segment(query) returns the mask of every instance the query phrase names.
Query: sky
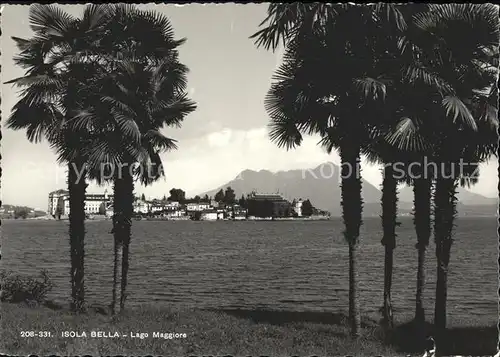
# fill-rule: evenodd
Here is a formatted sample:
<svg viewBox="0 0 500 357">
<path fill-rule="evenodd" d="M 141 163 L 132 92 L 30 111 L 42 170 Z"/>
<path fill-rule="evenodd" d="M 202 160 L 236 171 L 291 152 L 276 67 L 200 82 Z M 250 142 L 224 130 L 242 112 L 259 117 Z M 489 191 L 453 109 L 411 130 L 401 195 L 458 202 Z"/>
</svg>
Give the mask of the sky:
<svg viewBox="0 0 500 357">
<path fill-rule="evenodd" d="M 300 148 L 289 151 L 279 148 L 269 139 L 267 126 L 269 119 L 264 108 L 264 98 L 271 84 L 273 72 L 280 64 L 282 51 L 273 52 L 257 48 L 249 36 L 256 32 L 259 24 L 265 17 L 267 4 L 216 4 L 163 5 L 147 4 L 139 7 L 153 9 L 164 14 L 170 19 L 177 38 L 187 38 L 187 42 L 179 48 L 181 61 L 189 67 L 188 82 L 190 96 L 197 103 L 198 109 L 185 119 L 181 129 L 165 129 L 165 134 L 177 140 L 178 150 L 162 154 L 166 178 L 148 187 L 136 186 L 136 192 L 150 198 L 168 196 L 168 191 L 174 187 L 184 189 L 189 196 L 215 188 L 233 179 L 245 169 L 274 171 L 311 168 L 328 161 L 339 163 L 338 153 L 327 154 L 318 144 L 319 137 L 306 137 Z M 46 210 L 50 191 L 65 187 L 65 168 L 57 164 L 56 157 L 46 142 L 34 144 L 28 142 L 24 131 L 13 131 L 4 127 L 2 131 L 2 201 L 6 204 L 25 205 Z M 12 59 L 18 51 L 10 36 L 26 38 L 32 35 L 28 22 L 29 5 L 5 5 L 2 14 L 1 58 L 2 62 L 2 124 L 9 117 L 12 107 L 18 100 L 17 89 L 3 82 L 24 75 L 23 70 L 15 66 Z M 480 181 L 471 191 L 490 197 L 498 197 L 497 186 L 498 182 L 497 161 L 493 160 L 488 164 L 481 165 Z M 367 164 L 362 160 L 363 178 L 377 187 L 381 184 L 380 167 Z M 84 5 L 62 5 L 62 9 L 75 16 L 81 16 Z M 105 188 L 91 183 L 87 192 L 103 192 Z"/>
</svg>

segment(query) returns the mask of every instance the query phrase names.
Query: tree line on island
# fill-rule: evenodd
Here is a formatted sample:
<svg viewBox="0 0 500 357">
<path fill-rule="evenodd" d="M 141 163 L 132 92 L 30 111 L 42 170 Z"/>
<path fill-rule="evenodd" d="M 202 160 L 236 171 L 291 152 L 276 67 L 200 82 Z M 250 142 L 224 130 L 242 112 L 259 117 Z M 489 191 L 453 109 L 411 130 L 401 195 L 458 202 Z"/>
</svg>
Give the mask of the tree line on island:
<svg viewBox="0 0 500 357">
<path fill-rule="evenodd" d="M 310 3 L 272 3 L 258 31 L 251 37 L 258 46 L 275 51 L 281 43 L 284 48 L 283 63 L 276 71 L 264 104 L 270 118 L 270 139 L 279 146 L 291 149 L 301 145 L 304 134 L 317 134 L 327 152 L 338 151 L 342 164 L 341 202 L 349 255 L 349 323 L 352 336 L 357 338 L 361 332 L 357 262 L 363 206 L 361 191 L 360 156 L 364 154 L 371 162 L 383 165 L 381 237 L 385 252 L 384 267 L 383 324 L 387 331 L 393 330 L 392 298 L 393 258 L 397 238 L 398 182 L 413 185 L 416 241 L 416 277 L 415 322 L 423 336 L 425 317 L 423 296 L 426 253 L 432 232 L 434 236 L 437 275 L 434 320 L 438 350 L 446 328 L 447 281 L 457 204 L 456 193 L 457 186 L 477 183 L 476 166 L 472 165 L 458 172 L 453 168 L 458 162 L 480 163 L 497 154 L 498 9 L 493 4 L 403 4 L 381 3 L 367 5 Z M 163 175 L 160 170 L 144 177 L 144 170 L 102 177 L 98 168 L 105 164 L 112 172 L 121 163 L 160 164 L 160 153 L 176 148 L 175 140 L 165 137 L 159 130 L 163 125 L 180 126 L 184 118 L 196 109 L 196 104 L 187 97 L 186 88 L 188 68 L 178 61 L 178 49 L 186 39 L 176 40 L 168 18 L 153 11 L 142 11 L 131 5 L 87 5 L 81 18 L 75 18 L 52 5 L 31 5 L 30 24 L 35 34 L 29 39 L 13 38 L 19 50 L 14 62 L 26 71 L 23 77 L 8 81 L 23 88 L 21 99 L 17 102 L 7 123 L 8 128 L 26 130 L 28 140 L 36 142 L 44 137 L 68 167 L 71 304 L 73 311 L 85 311 L 84 267 L 84 200 L 88 180 L 114 183 L 114 205 L 113 226 L 115 249 L 115 273 L 119 271 L 117 259 L 121 257 L 120 308 L 125 306 L 135 180 L 147 186 Z M 421 163 L 434 162 L 440 169 L 423 172 Z M 394 166 L 402 163 L 406 174 L 396 178 Z M 216 198 L 235 200 L 234 194 L 219 191 Z M 181 191 L 170 195 L 179 200 Z M 113 307 L 117 299 L 114 286 Z"/>
</svg>

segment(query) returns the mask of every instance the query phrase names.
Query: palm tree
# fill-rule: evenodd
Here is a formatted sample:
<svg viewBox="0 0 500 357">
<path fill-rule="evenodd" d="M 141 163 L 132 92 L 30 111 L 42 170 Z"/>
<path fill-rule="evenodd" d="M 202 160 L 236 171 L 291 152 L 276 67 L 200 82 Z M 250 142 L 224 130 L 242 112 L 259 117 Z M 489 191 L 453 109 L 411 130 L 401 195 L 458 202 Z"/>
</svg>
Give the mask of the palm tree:
<svg viewBox="0 0 500 357">
<path fill-rule="evenodd" d="M 397 183 L 414 184 L 416 191 L 414 212 L 418 243 L 424 249 L 419 249 L 419 263 L 418 270 L 423 273 L 425 247 L 428 243 L 429 235 L 425 244 L 425 234 L 422 234 L 422 225 L 425 232 L 425 223 L 422 218 L 430 219 L 427 210 L 430 206 L 430 195 L 425 206 L 425 192 L 420 192 L 422 188 L 421 179 L 415 179 L 418 173 L 413 164 L 421 164 L 424 156 L 430 153 L 430 148 L 424 137 L 416 130 L 414 123 L 420 117 L 428 114 L 424 106 L 418 107 L 412 102 L 414 97 L 413 92 L 419 90 L 402 75 L 401 68 L 405 68 L 407 64 L 403 54 L 399 54 L 400 58 L 395 61 L 393 69 L 387 72 L 391 79 L 386 100 L 382 102 L 372 102 L 367 109 L 379 117 L 372 130 L 372 138 L 368 146 L 363 149 L 363 153 L 370 162 L 384 164 L 382 188 L 382 214 L 383 238 L 381 242 L 385 249 L 384 270 L 384 295 L 382 311 L 384 325 L 389 331 L 393 326 L 391 295 L 393 260 L 393 252 L 396 246 L 396 227 L 400 225 L 397 221 Z M 422 289 L 417 289 L 417 305 L 421 304 Z M 401 132 L 409 133 L 404 140 L 398 140 Z M 418 282 L 422 282 L 423 276 L 419 276 Z"/>
<path fill-rule="evenodd" d="M 366 112 L 362 110 L 364 98 L 384 98 L 386 89 L 386 84 L 377 66 L 377 60 L 384 62 L 383 54 L 375 51 L 380 48 L 380 36 L 384 21 L 379 15 L 382 8 L 399 21 L 401 17 L 398 9 L 389 4 L 361 7 L 349 5 L 314 4 L 270 4 L 268 12 L 269 16 L 261 25 L 268 22 L 268 26 L 253 35 L 259 45 L 275 49 L 281 39 L 286 47 L 284 62 L 275 75 L 275 81 L 266 98 L 266 109 L 271 118 L 271 140 L 289 149 L 301 144 L 302 133 L 319 134 L 322 138 L 321 144 L 330 152 L 335 148 L 339 148 L 342 164 L 342 202 L 344 223 L 346 228 L 344 234 L 349 246 L 349 317 L 352 335 L 358 336 L 360 331 L 360 315 L 358 306 L 356 256 L 362 212 L 361 183 L 359 162 L 361 149 L 369 139 Z M 363 30 L 355 33 L 351 30 L 354 23 Z"/>
<path fill-rule="evenodd" d="M 104 111 L 96 114 L 97 121 L 104 116 L 106 124 L 103 131 L 104 135 L 93 149 L 99 150 L 93 153 L 93 164 L 102 167 L 111 164 L 110 168 L 115 174 L 112 178 L 114 185 L 115 208 L 113 217 L 114 253 L 113 284 L 111 308 L 114 314 L 116 310 L 118 277 L 118 268 L 121 261 L 121 284 L 120 305 L 123 309 L 125 301 L 125 291 L 127 283 L 128 259 L 128 243 L 123 250 L 124 244 L 130 241 L 130 220 L 133 213 L 127 200 L 130 190 L 129 177 L 118 178 L 117 174 L 121 165 L 125 164 L 123 155 L 126 145 L 122 146 L 124 138 L 129 137 L 130 142 L 136 142 L 139 137 L 134 116 L 141 115 L 142 111 L 130 112 L 130 108 L 137 111 L 137 107 L 130 107 L 129 111 L 115 98 L 115 94 L 126 90 L 126 87 L 109 86 L 117 78 L 107 77 L 104 90 L 107 95 L 101 95 L 96 99 L 100 103 L 99 110 Z M 143 63 L 158 64 L 164 70 L 172 71 L 164 80 L 174 86 L 176 90 L 185 86 L 184 69 L 177 61 L 178 54 L 176 48 L 185 42 L 185 39 L 175 40 L 172 27 L 168 18 L 153 11 L 146 11 L 138 10 L 135 6 L 119 4 L 113 7 L 113 19 L 103 38 L 101 56 L 105 58 L 109 70 L 118 73 L 121 67 L 121 75 L 128 73 L 124 69 L 124 60 L 131 59 L 139 60 Z M 110 127 L 117 127 L 124 137 L 108 135 L 109 128 L 107 121 L 111 117 L 116 121 Z M 156 129 L 152 128 L 151 133 L 143 137 L 143 140 L 154 142 Z M 148 160 L 146 157 L 138 158 L 140 151 L 135 150 L 129 156 L 137 158 L 128 161 Z M 160 103 L 165 106 L 163 114 L 159 112 L 154 115 L 163 115 L 169 107 L 176 103 Z M 160 158 L 152 154 L 149 160 L 154 159 L 158 165 Z M 145 172 L 140 173 L 144 183 L 148 183 Z M 85 123 L 85 113 L 80 113 L 79 119 Z M 133 104 L 137 106 L 139 102 L 135 96 Z M 131 82 L 126 83 L 129 87 L 136 78 L 132 78 Z M 124 187 L 124 182 L 128 183 L 129 187 Z M 163 138 L 158 132 L 159 141 Z M 167 87 L 163 84 L 162 91 Z M 124 98 L 127 104 L 129 98 Z M 152 140 L 148 135 L 154 135 Z M 146 167 L 142 161 L 141 167 Z M 99 86 L 97 92 L 102 91 Z M 104 102 L 109 105 L 103 107 Z M 125 168 L 125 175 L 129 171 Z M 99 177 L 94 177 L 99 181 Z"/>
<path fill-rule="evenodd" d="M 387 332 L 391 330 L 394 324 L 391 294 L 393 270 L 393 252 L 396 247 L 396 227 L 400 225 L 397 221 L 397 210 L 398 194 L 397 187 L 399 182 L 397 173 L 395 169 L 395 164 L 401 161 L 396 159 L 395 150 L 391 148 L 384 153 L 383 148 L 387 149 L 388 145 L 382 140 L 380 140 L 380 136 L 375 136 L 370 144 L 363 148 L 363 154 L 367 157 L 369 162 L 375 163 L 379 163 L 383 165 L 382 174 L 383 179 L 382 184 L 381 211 L 382 211 L 381 220 L 383 232 L 383 236 L 381 242 L 384 247 L 384 281 L 383 304 L 381 309 L 383 325 Z"/>
<path fill-rule="evenodd" d="M 68 163 L 68 182 L 70 214 L 69 219 L 70 253 L 71 261 L 70 278 L 72 290 L 72 311 L 84 311 L 84 240 L 85 232 L 84 223 L 85 215 L 84 204 L 85 192 L 87 185 L 85 181 L 85 159 L 80 153 L 82 132 L 78 132 L 71 127 L 71 116 L 81 97 L 80 91 L 92 76 L 92 72 L 84 72 L 76 59 L 75 54 L 92 48 L 96 43 L 103 25 L 108 19 L 108 7 L 103 5 L 90 5 L 85 8 L 82 19 L 76 19 L 53 5 L 31 5 L 30 10 L 30 24 L 35 33 L 30 40 L 13 38 L 21 53 L 15 59 L 15 63 L 26 70 L 25 76 L 8 82 L 25 88 L 8 121 L 7 126 L 15 130 L 26 129 L 28 140 L 38 142 L 45 136 L 51 145 L 59 154 L 59 160 Z"/>
<path fill-rule="evenodd" d="M 170 56 L 157 63 L 150 61 L 126 59 L 115 63 L 115 70 L 102 82 L 100 91 L 96 95 L 100 97 L 100 101 L 94 100 L 94 105 L 81 112 L 77 117 L 80 122 L 95 123 L 105 115 L 112 119 L 106 122 L 106 127 L 99 128 L 102 134 L 97 138 L 95 145 L 90 146 L 89 161 L 92 168 L 106 163 L 111 164 L 114 184 L 114 231 L 115 251 L 122 250 L 121 270 L 120 309 L 125 305 L 131 234 L 131 222 L 133 213 L 134 187 L 134 176 L 146 185 L 151 183 L 163 175 L 162 164 L 159 152 L 176 149 L 175 140 L 165 137 L 159 130 L 164 126 L 180 126 L 185 116 L 196 109 L 195 103 L 188 99 L 186 93 L 186 77 L 188 69 L 177 60 L 177 49 L 173 47 Z M 119 122 L 125 118 L 130 122 L 126 127 L 120 127 Z"/>
</svg>

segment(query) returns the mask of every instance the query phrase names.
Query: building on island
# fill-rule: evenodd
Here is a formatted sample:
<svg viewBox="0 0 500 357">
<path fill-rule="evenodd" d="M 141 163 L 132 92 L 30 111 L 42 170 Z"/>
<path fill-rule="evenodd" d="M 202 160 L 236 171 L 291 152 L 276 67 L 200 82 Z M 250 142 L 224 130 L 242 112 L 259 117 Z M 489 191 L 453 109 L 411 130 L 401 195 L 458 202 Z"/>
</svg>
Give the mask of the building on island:
<svg viewBox="0 0 500 357">
<path fill-rule="evenodd" d="M 285 199 L 279 194 L 261 194 L 253 193 L 246 199 L 246 204 L 248 212 L 248 216 L 252 216 L 256 217 L 265 218 L 274 217 L 272 218 L 283 217 L 287 217 L 291 215 L 292 207 L 291 203 Z"/>
<path fill-rule="evenodd" d="M 139 199 L 134 200 L 134 211 L 136 214 L 145 215 L 163 216 L 174 217 L 180 217 L 185 215 L 185 212 L 182 208 L 179 202 L 175 201 L 167 201 L 154 199 L 151 201 L 147 201 Z"/>
<path fill-rule="evenodd" d="M 302 208 L 303 202 L 301 198 L 299 200 L 295 201 L 295 205 L 294 208 L 295 212 L 299 218 L 300 217 L 302 216 Z"/>
<path fill-rule="evenodd" d="M 186 206 L 186 210 L 189 211 L 203 211 L 212 208 L 210 204 L 211 203 L 204 202 L 201 202 L 197 203 L 188 203 Z"/>
<path fill-rule="evenodd" d="M 176 201 L 168 201 L 164 206 L 164 214 L 170 217 L 178 217 L 185 216 L 185 212 L 181 207 L 180 203 Z"/>
<path fill-rule="evenodd" d="M 200 220 L 218 220 L 219 218 L 219 216 L 217 210 L 213 209 L 208 209 L 203 211 L 202 210 Z"/>
<path fill-rule="evenodd" d="M 231 218 L 235 220 L 242 220 L 246 219 L 247 213 L 248 213 L 247 209 L 242 207 L 239 205 L 233 205 L 231 214 Z"/>
<path fill-rule="evenodd" d="M 149 207 L 148 202 L 141 200 L 135 200 L 133 205 L 135 214 L 136 213 L 147 214 L 149 211 Z"/>
<path fill-rule="evenodd" d="M 152 202 L 149 206 L 149 212 L 153 213 L 163 212 L 165 209 L 164 204 L 163 204 L 160 202 Z"/>
</svg>

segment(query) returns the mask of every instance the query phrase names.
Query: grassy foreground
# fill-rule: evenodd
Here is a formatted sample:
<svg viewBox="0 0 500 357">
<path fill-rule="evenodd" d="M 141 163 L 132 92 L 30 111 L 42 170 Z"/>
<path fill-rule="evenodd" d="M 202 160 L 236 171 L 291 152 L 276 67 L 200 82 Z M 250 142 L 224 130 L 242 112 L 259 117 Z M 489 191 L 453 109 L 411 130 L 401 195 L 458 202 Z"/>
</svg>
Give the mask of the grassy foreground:
<svg viewBox="0 0 500 357">
<path fill-rule="evenodd" d="M 239 317 L 231 313 L 214 311 L 161 309 L 152 307 L 137 309 L 131 309 L 114 318 L 91 311 L 82 315 L 74 315 L 64 310 L 55 311 L 44 307 L 30 308 L 23 304 L 14 304 L 2 303 L 2 352 L 28 355 L 32 353 L 43 354 L 76 355 L 89 354 L 94 356 L 110 354 L 135 355 L 153 354 L 170 355 L 266 355 L 270 356 L 311 355 L 345 355 L 350 354 L 372 356 L 376 354 L 385 355 L 394 355 L 394 351 L 383 347 L 374 335 L 376 328 L 365 326 L 365 337 L 356 342 L 346 337 L 347 329 L 343 326 L 312 322 L 294 322 L 281 326 L 266 322 L 255 322 L 251 319 Z M 60 333 L 71 330 L 76 331 L 86 331 L 88 336 L 92 330 L 110 333 L 149 333 L 149 337 L 143 339 L 135 338 L 63 338 Z M 54 337 L 21 337 L 20 332 L 25 330 L 50 331 Z M 152 332 L 179 333 L 186 333 L 187 337 L 174 339 L 152 338 Z"/>
<path fill-rule="evenodd" d="M 356 341 L 349 339 L 345 316 L 339 314 L 272 312 L 236 310 L 216 311 L 168 309 L 155 307 L 131 308 L 122 314 L 115 317 L 100 314 L 91 308 L 87 314 L 73 315 L 64 309 L 55 310 L 44 307 L 31 308 L 23 304 L 2 303 L 0 352 L 11 354 L 66 355 L 142 355 L 149 354 L 182 356 L 187 355 L 277 356 L 308 355 L 332 356 L 337 355 L 374 356 L 422 356 L 421 352 L 413 353 L 407 348 L 412 334 L 410 325 L 401 325 L 395 332 L 392 347 L 383 345 L 380 328 L 375 320 L 363 319 L 363 337 Z M 497 333 L 496 328 L 469 327 L 461 329 L 451 329 L 450 334 L 454 335 L 450 342 L 450 355 L 494 355 Z M 50 331 L 53 337 L 21 337 L 21 331 Z M 108 335 L 113 335 L 115 331 L 128 337 L 107 338 L 91 337 L 91 331 L 102 331 Z M 185 338 L 153 337 L 153 332 L 186 334 Z M 64 331 L 86 332 L 87 337 L 61 337 Z M 148 338 L 132 338 L 130 334 L 149 333 Z"/>
</svg>

